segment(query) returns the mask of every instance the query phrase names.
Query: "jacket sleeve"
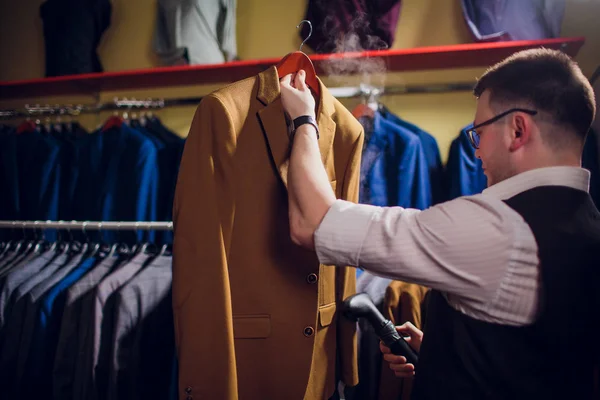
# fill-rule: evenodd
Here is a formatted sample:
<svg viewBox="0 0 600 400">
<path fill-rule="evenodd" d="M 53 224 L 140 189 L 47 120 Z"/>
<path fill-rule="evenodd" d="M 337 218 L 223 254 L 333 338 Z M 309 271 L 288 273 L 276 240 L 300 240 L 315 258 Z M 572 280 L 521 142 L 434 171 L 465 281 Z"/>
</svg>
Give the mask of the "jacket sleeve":
<svg viewBox="0 0 600 400">
<path fill-rule="evenodd" d="M 357 361 L 358 357 L 357 348 L 356 323 L 346 318 L 340 316 L 338 319 L 338 349 L 342 370 L 341 370 L 343 382 L 348 386 L 354 386 L 358 384 L 358 368 Z M 363 132 L 361 131 L 352 151 L 346 168 L 341 196 L 342 199 L 357 203 L 359 199 L 360 167 L 364 136 Z M 337 267 L 337 275 L 341 287 L 338 293 L 341 294 L 340 302 L 356 292 L 356 269 L 351 267 Z"/>
<path fill-rule="evenodd" d="M 230 115 L 221 100 L 214 94 L 205 97 L 196 111 L 182 157 L 174 201 L 173 215 L 174 223 L 173 272 L 173 305 L 176 343 L 178 355 L 179 371 L 178 395 L 181 400 L 187 397 L 230 400 L 237 399 L 237 383 L 233 333 L 232 310 L 227 260 L 234 209 L 234 201 L 232 181 L 232 158 L 235 147 L 235 135 Z"/>
</svg>

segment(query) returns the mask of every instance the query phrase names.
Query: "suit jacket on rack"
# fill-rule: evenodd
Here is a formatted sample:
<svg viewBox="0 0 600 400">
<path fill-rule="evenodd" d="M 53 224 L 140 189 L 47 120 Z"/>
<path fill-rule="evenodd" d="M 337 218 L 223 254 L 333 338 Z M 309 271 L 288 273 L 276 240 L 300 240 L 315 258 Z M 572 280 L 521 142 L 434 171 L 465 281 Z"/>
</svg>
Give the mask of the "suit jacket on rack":
<svg viewBox="0 0 600 400">
<path fill-rule="evenodd" d="M 289 232 L 286 184 L 290 144 L 282 105 L 276 68 L 272 67 L 259 75 L 232 84 L 205 97 L 198 108 L 184 150 L 174 202 L 175 231 L 173 269 L 173 304 L 179 367 L 179 396 L 212 399 L 328 399 L 336 388 L 336 361 L 341 378 L 348 386 L 357 384 L 355 324 L 341 317 L 338 308 L 342 299 L 355 292 L 355 269 L 320 265 L 315 254 L 293 244 Z M 323 162 L 337 197 L 357 201 L 360 158 L 363 139 L 362 128 L 352 115 L 334 99 L 322 83 L 317 116 L 320 132 L 319 144 Z"/>
</svg>

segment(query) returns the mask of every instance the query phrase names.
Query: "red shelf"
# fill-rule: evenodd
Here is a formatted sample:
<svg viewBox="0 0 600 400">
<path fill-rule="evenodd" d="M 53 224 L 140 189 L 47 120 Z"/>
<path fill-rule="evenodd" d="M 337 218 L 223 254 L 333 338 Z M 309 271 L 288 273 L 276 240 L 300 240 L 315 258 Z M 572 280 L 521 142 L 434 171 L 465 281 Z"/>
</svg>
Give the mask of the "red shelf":
<svg viewBox="0 0 600 400">
<path fill-rule="evenodd" d="M 279 57 L 257 60 L 239 61 L 222 64 L 155 68 L 149 69 L 76 75 L 29 80 L 0 82 L 0 99 L 65 95 L 90 94 L 102 91 L 139 89 L 175 86 L 232 82 L 255 75 L 279 61 Z M 489 66 L 520 50 L 541 47 L 560 49 L 572 57 L 576 55 L 584 43 L 585 38 L 581 37 L 529 41 L 520 41 L 489 43 L 479 43 L 391 50 L 311 55 L 318 74 L 326 75 L 328 62 L 340 60 L 355 60 L 359 62 L 348 62 L 345 73 L 350 74 L 359 72 L 360 61 L 368 58 L 383 60 L 389 72 Z"/>
</svg>

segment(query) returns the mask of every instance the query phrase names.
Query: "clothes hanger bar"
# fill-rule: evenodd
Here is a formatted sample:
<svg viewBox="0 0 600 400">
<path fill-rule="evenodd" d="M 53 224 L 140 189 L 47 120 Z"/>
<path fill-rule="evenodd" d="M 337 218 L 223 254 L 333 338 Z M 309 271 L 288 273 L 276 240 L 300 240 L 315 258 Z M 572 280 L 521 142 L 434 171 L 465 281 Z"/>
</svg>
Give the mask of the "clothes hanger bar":
<svg viewBox="0 0 600 400">
<path fill-rule="evenodd" d="M 160 109 L 164 108 L 199 104 L 203 97 L 189 97 L 189 98 L 155 99 L 138 100 L 134 99 L 116 99 L 112 102 L 87 105 L 41 105 L 37 104 L 33 106 L 27 105 L 21 110 L 14 109 L 0 110 L 0 118 L 12 118 L 41 116 L 70 115 L 74 116 L 85 113 L 97 113 L 103 111 L 118 111 L 124 109 Z M 475 83 L 467 82 L 454 83 L 387 86 L 377 88 L 382 94 L 393 95 L 455 92 L 460 91 L 471 91 Z M 353 98 L 362 97 L 371 93 L 368 86 L 362 85 L 355 87 L 337 87 L 329 88 L 330 93 L 337 98 Z"/>
<path fill-rule="evenodd" d="M 144 100 L 128 99 L 114 99 L 113 102 L 92 104 L 85 105 L 81 104 L 77 105 L 39 105 L 41 104 L 32 105 L 26 104 L 23 109 L 16 109 L 0 110 L 0 118 L 13 118 L 43 116 L 57 116 L 68 115 L 75 116 L 85 113 L 98 113 L 102 111 L 117 111 L 125 109 L 152 110 L 178 106 L 195 105 L 199 104 L 203 97 L 190 97 L 188 98 L 160 99 L 148 99 Z"/>
<path fill-rule="evenodd" d="M 166 231 L 173 230 L 173 222 L 141 221 L 134 222 L 132 221 L 18 221 L 0 221 L 0 228 L 29 229 L 80 229 L 85 231 L 90 230 L 157 230 Z"/>
</svg>

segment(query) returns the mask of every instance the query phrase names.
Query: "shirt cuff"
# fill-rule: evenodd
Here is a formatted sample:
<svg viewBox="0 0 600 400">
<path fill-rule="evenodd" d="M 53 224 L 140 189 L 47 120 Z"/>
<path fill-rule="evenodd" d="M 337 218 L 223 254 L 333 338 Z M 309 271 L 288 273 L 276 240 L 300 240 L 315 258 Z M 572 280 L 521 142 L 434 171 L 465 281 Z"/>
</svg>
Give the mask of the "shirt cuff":
<svg viewBox="0 0 600 400">
<path fill-rule="evenodd" d="M 316 253 L 321 264 L 341 266 L 358 266 L 363 243 L 367 235 L 368 229 L 374 216 L 380 211 L 379 207 L 353 203 L 342 200 L 336 200 L 330 208 L 316 231 L 314 237 Z"/>
</svg>

